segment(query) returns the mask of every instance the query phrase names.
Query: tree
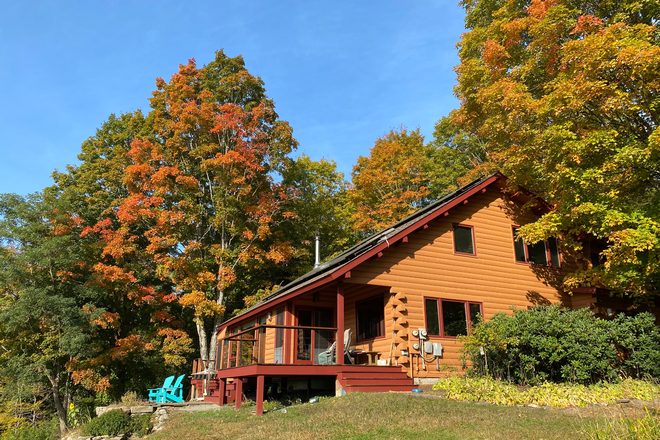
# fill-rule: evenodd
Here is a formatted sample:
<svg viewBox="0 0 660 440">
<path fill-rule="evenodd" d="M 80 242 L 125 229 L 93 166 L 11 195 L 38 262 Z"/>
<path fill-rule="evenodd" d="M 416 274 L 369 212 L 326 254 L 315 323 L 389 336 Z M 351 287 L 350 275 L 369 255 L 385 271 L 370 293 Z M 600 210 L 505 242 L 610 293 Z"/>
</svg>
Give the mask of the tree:
<svg viewBox="0 0 660 440">
<path fill-rule="evenodd" d="M 314 161 L 304 154 L 287 166 L 283 173 L 282 184 L 291 189 L 292 193 L 285 205 L 285 209 L 295 214 L 295 218 L 288 219 L 281 227 L 288 241 L 302 248 L 298 258 L 299 264 L 294 273 L 299 276 L 312 269 L 314 260 L 314 236 L 319 235 L 321 239 L 321 259 L 327 260 L 354 244 L 356 237 L 351 226 L 351 213 L 347 198 L 348 184 L 344 179 L 344 174 L 337 171 L 335 162 L 331 160 Z"/>
<path fill-rule="evenodd" d="M 393 130 L 377 140 L 368 157 L 359 156 L 352 173 L 352 187 L 349 192 L 349 198 L 356 211 L 354 215 L 355 229 L 367 235 L 382 229 L 403 218 L 428 202 L 429 194 L 428 179 L 424 171 L 424 167 L 427 157 L 423 138 L 418 129 L 410 132 L 403 127 L 399 131 Z"/>
<path fill-rule="evenodd" d="M 297 278 L 314 268 L 314 237 L 320 236 L 320 253 L 321 261 L 330 259 L 352 245 L 357 241 L 357 236 L 352 226 L 352 208 L 347 199 L 348 184 L 344 179 L 343 173 L 337 171 L 335 162 L 324 159 L 315 162 L 304 154 L 294 160 L 289 160 L 283 171 L 281 185 L 288 190 L 288 196 L 282 207 L 283 211 L 292 213 L 273 229 L 273 235 L 290 244 L 292 252 L 286 262 L 261 262 L 246 274 L 241 273 L 238 277 L 242 291 L 248 292 L 244 299 L 245 306 L 250 306 L 288 282 Z"/>
<path fill-rule="evenodd" d="M 349 193 L 349 199 L 355 211 L 353 218 L 357 230 L 366 235 L 387 227 L 433 201 L 458 188 L 458 182 L 468 171 L 484 162 L 485 154 L 479 142 L 471 138 L 458 128 L 447 118 L 442 118 L 436 125 L 433 141 L 425 145 L 424 138 L 418 129 L 410 132 L 404 128 L 394 130 L 377 140 L 368 157 L 359 157 L 352 173 L 352 187 Z"/>
<path fill-rule="evenodd" d="M 75 235 L 68 234 L 68 229 L 77 227 L 78 219 L 66 216 L 53 204 L 43 200 L 39 194 L 26 198 L 14 195 L 1 195 L 0 200 L 0 335 L 3 349 L 0 359 L 2 366 L 2 375 L 19 389 L 34 388 L 34 395 L 43 394 L 38 390 L 44 386 L 49 390 L 59 421 L 61 433 L 66 431 L 67 410 L 75 390 L 72 373 L 67 367 L 75 359 L 92 355 L 93 351 L 89 344 L 88 320 L 83 311 L 83 306 L 93 295 L 88 287 L 78 281 L 83 250 Z"/>
<path fill-rule="evenodd" d="M 85 307 L 87 318 L 94 327 L 90 342 L 96 355 L 86 358 L 79 357 L 69 365 L 74 381 L 96 392 L 103 391 L 113 398 L 119 398 L 127 391 L 142 392 L 159 381 L 168 373 L 186 363 L 192 351 L 192 341 L 188 335 L 190 329 L 186 327 L 186 317 L 173 295 L 161 292 L 171 292 L 171 284 L 156 277 L 157 264 L 139 252 L 122 261 L 122 270 L 107 264 L 104 245 L 94 234 L 81 234 L 83 227 L 93 226 L 102 219 L 117 212 L 118 208 L 130 194 L 123 181 L 128 167 L 132 163 L 128 153 L 134 140 L 139 136 L 143 138 L 151 135 L 153 120 L 146 120 L 140 111 L 117 116 L 111 115 L 92 137 L 83 142 L 78 166 L 67 166 L 67 173 L 53 172 L 55 185 L 45 189 L 46 197 L 66 206 L 68 214 L 77 218 L 78 227 L 69 229 L 67 233 L 79 236 L 69 238 L 85 248 L 85 259 L 79 263 L 87 270 L 85 275 L 80 274 L 78 281 L 94 288 L 95 295 Z M 136 237 L 134 244 L 139 248 L 147 247 L 148 241 L 144 236 L 146 227 L 137 225 L 132 231 Z"/>
<path fill-rule="evenodd" d="M 460 186 L 467 183 L 478 176 L 492 173 L 492 165 L 489 161 L 484 143 L 481 139 L 473 137 L 459 127 L 450 116 L 441 118 L 436 124 L 431 143 L 430 157 L 425 168 L 429 176 L 429 189 L 433 199 L 455 190 Z"/>
<path fill-rule="evenodd" d="M 152 110 L 147 117 L 151 132 L 137 136 L 128 153 L 131 162 L 123 179 L 129 193 L 107 217 L 86 230 L 86 234 L 99 234 L 105 244 L 99 275 L 106 279 L 113 277 L 136 285 L 131 294 L 149 301 L 155 300 L 165 303 L 175 298 L 182 306 L 193 308 L 201 358 L 215 360 L 217 326 L 222 320 L 227 299 L 242 298 L 245 293 L 236 288 L 237 272 L 245 275 L 261 262 L 284 262 L 293 252 L 290 244 L 281 240 L 273 231 L 284 219 L 293 215 L 281 209 L 288 196 L 286 189 L 274 181 L 273 176 L 282 172 L 286 156 L 297 146 L 288 123 L 279 119 L 260 79 L 249 74 L 241 57 L 229 58 L 220 50 L 212 63 L 198 69 L 193 59 L 181 67 L 168 83 L 159 78 L 151 103 Z M 156 265 L 156 276 L 171 285 L 171 289 L 141 289 L 134 262 L 147 258 Z"/>
<path fill-rule="evenodd" d="M 52 187 L 46 188 L 45 192 L 65 199 L 71 208 L 89 224 L 94 224 L 102 217 L 105 210 L 118 206 L 121 200 L 129 195 L 123 181 L 126 169 L 131 163 L 128 152 L 137 135 L 149 135 L 149 124 L 139 110 L 132 113 L 126 113 L 119 116 L 111 114 L 94 135 L 83 142 L 79 156 L 80 166 L 68 165 L 65 173 L 55 171 L 52 176 L 55 183 Z"/>
<path fill-rule="evenodd" d="M 606 261 L 602 266 L 577 272 L 567 279 L 566 286 L 603 285 L 640 299 L 657 296 L 660 271 L 660 212 L 660 140 L 657 133 L 660 80 L 660 51 L 657 26 L 660 3 L 653 1 L 594 2 L 582 0 L 559 0 L 510 2 L 501 0 L 465 0 L 467 31 L 459 44 L 461 63 L 457 68 L 458 80 L 456 92 L 462 104 L 453 119 L 466 131 L 486 145 L 490 160 L 517 184 L 524 186 L 554 205 L 554 210 L 535 223 L 521 229 L 521 236 L 532 243 L 553 235 L 561 235 L 565 246 L 578 249 L 590 238 L 607 244 L 600 257 Z"/>
</svg>

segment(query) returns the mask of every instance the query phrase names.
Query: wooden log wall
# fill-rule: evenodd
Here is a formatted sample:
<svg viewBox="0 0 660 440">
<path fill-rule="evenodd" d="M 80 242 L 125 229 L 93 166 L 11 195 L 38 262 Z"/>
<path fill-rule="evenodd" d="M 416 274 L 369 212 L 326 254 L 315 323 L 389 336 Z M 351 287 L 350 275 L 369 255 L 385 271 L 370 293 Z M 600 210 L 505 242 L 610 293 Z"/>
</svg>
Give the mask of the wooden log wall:
<svg viewBox="0 0 660 440">
<path fill-rule="evenodd" d="M 524 308 L 536 304 L 549 304 L 561 301 L 570 306 L 572 298 L 560 291 L 561 281 L 567 268 L 575 263 L 569 256 L 562 255 L 562 269 L 536 266 L 516 262 L 515 258 L 512 226 L 518 226 L 537 220 L 533 214 L 522 209 L 521 205 L 508 199 L 496 187 L 489 187 L 486 192 L 471 197 L 466 204 L 455 207 L 446 215 L 431 221 L 426 229 L 419 229 L 408 237 L 408 242 L 385 250 L 382 257 L 368 261 L 353 269 L 347 283 L 388 287 L 391 294 L 400 293 L 405 295 L 409 329 L 426 328 L 424 298 L 432 298 L 475 302 L 480 303 L 486 320 L 498 312 L 510 312 L 511 307 Z M 453 241 L 453 224 L 473 226 L 476 255 L 455 254 Z M 455 338 L 431 336 L 430 341 L 442 343 L 445 349 L 441 362 L 450 367 L 460 367 L 459 352 L 461 345 Z M 386 337 L 372 346 L 381 352 L 381 358 L 387 357 L 393 332 L 391 295 L 385 308 Z M 415 368 L 414 377 L 438 377 L 447 373 L 436 371 L 435 361 L 428 363 L 425 371 L 411 359 L 406 369 Z M 351 316 L 348 304 L 355 304 L 354 297 L 347 298 L 347 316 Z"/>
</svg>

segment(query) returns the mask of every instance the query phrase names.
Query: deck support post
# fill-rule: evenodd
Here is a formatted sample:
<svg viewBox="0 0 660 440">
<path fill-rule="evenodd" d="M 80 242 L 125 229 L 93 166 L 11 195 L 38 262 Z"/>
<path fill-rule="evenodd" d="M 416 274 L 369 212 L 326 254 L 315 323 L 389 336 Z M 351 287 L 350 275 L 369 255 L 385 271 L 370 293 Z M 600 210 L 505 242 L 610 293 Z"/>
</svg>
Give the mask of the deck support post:
<svg viewBox="0 0 660 440">
<path fill-rule="evenodd" d="M 223 406 L 226 404 L 226 378 L 222 378 L 220 379 L 219 380 L 219 396 L 218 405 Z"/>
<path fill-rule="evenodd" d="M 344 353 L 345 351 L 343 335 L 344 337 L 344 291 L 343 280 L 339 279 L 337 283 L 336 306 L 337 317 L 336 322 L 337 329 L 336 340 L 336 365 L 344 365 Z"/>
<path fill-rule="evenodd" d="M 235 386 L 235 409 L 240 409 L 242 404 L 242 393 L 243 383 L 242 378 L 235 378 L 234 380 Z"/>
<path fill-rule="evenodd" d="M 264 387 L 264 376 L 262 375 L 257 376 L 256 393 L 256 415 L 259 416 L 263 414 Z"/>
</svg>

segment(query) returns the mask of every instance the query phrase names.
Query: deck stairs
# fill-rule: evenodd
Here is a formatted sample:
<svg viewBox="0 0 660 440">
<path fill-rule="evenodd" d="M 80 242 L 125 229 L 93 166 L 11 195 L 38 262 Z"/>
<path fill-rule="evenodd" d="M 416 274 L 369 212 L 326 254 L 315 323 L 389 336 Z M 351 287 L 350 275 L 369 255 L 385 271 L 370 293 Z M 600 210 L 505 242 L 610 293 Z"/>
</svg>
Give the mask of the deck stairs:
<svg viewBox="0 0 660 440">
<path fill-rule="evenodd" d="M 396 366 L 374 366 L 352 365 L 346 365 L 338 372 L 337 377 L 341 385 L 346 393 L 359 392 L 387 392 L 391 391 L 406 392 L 410 392 L 414 388 L 413 381 L 401 368 Z"/>
</svg>

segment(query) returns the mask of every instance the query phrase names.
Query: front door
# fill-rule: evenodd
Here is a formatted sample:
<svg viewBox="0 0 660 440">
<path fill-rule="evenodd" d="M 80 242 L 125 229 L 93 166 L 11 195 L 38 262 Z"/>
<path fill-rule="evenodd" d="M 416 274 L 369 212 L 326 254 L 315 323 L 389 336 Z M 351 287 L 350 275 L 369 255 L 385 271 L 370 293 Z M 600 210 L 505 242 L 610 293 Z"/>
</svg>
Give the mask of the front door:
<svg viewBox="0 0 660 440">
<path fill-rule="evenodd" d="M 296 363 L 301 363 L 318 364 L 318 355 L 327 349 L 334 341 L 333 332 L 329 330 L 322 330 L 300 329 L 297 331 L 296 344 Z M 296 314 L 297 320 L 297 326 L 314 327 L 332 327 L 333 323 L 333 313 L 331 309 L 298 309 Z"/>
</svg>

